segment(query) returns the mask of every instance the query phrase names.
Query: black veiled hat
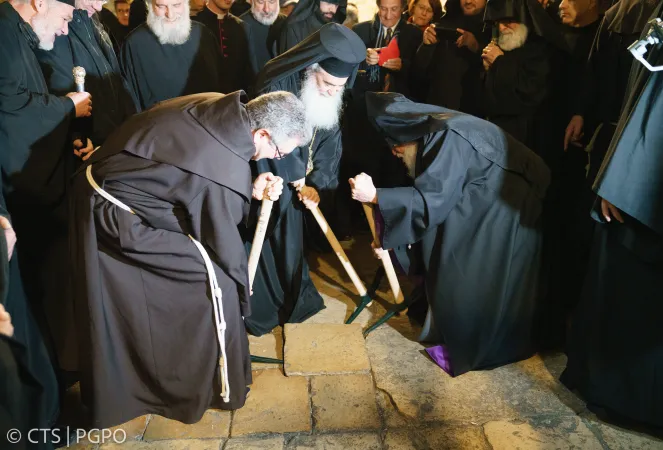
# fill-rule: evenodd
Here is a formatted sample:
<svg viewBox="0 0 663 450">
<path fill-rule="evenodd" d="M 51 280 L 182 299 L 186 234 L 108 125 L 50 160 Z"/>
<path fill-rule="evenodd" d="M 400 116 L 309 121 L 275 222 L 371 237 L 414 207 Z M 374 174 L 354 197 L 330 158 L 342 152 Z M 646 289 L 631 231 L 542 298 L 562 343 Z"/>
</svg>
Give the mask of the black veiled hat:
<svg viewBox="0 0 663 450">
<path fill-rule="evenodd" d="M 76 8 L 75 1 L 76 0 L 56 0 L 58 1 L 65 4 L 72 6 L 72 7 Z"/>
<path fill-rule="evenodd" d="M 258 93 L 266 91 L 270 85 L 278 82 L 317 63 L 332 75 L 342 77 L 349 76 L 347 86 L 351 87 L 354 82 L 359 64 L 366 58 L 366 48 L 363 42 L 356 33 L 344 26 L 330 22 L 286 52 L 269 61 L 257 76 L 256 89 Z"/>
</svg>

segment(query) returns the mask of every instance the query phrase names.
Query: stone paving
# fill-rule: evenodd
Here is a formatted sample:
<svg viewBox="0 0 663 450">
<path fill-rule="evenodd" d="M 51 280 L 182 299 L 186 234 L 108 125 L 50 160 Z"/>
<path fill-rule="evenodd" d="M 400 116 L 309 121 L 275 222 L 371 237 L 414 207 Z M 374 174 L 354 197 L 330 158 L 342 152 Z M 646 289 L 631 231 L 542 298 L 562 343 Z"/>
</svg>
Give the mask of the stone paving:
<svg viewBox="0 0 663 450">
<path fill-rule="evenodd" d="M 362 340 L 361 329 L 384 312 L 391 298 L 385 281 L 372 306 L 361 314 L 353 326 L 341 325 L 352 312 L 358 299 L 352 284 L 333 254 L 310 256 L 311 276 L 324 298 L 327 308 L 303 324 L 287 325 L 266 336 L 250 339 L 252 355 L 286 359 L 285 367 L 271 364 L 254 364 L 254 383 L 245 407 L 233 412 L 209 410 L 198 424 L 186 425 L 154 415 L 141 417 L 115 428 L 126 430 L 127 440 L 121 444 L 79 444 L 69 448 L 95 450 L 311 450 L 334 450 L 347 449 L 370 450 L 520 449 L 643 450 L 663 449 L 663 441 L 601 422 L 585 409 L 584 403 L 557 381 L 565 365 L 565 355 L 555 354 L 539 356 L 490 371 L 472 372 L 456 378 L 449 377 L 430 360 L 416 339 L 419 330 L 405 317 L 395 317 Z M 358 242 L 343 243 L 361 278 L 369 283 L 379 263 L 372 258 L 367 237 L 361 237 Z"/>
</svg>

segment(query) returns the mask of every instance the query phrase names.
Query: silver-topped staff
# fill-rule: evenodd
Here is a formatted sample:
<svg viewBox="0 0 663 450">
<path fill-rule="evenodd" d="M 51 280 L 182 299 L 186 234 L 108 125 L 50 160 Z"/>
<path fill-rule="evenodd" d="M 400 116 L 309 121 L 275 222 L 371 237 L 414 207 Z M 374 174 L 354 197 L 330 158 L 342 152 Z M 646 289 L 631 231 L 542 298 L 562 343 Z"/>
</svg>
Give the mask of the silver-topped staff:
<svg viewBox="0 0 663 450">
<path fill-rule="evenodd" d="M 73 67 L 73 74 L 77 92 L 85 92 L 85 86 L 84 88 L 86 72 L 84 68 L 80 66 Z"/>
</svg>

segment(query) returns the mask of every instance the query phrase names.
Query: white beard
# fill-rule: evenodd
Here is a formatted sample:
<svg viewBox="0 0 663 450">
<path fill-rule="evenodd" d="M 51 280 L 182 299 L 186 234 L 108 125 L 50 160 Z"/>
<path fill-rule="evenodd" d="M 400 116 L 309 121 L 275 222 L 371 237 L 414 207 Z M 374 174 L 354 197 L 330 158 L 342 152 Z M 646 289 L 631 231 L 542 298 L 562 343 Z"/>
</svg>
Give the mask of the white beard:
<svg viewBox="0 0 663 450">
<path fill-rule="evenodd" d="M 418 145 L 405 148 L 404 153 L 398 156 L 407 169 L 408 175 L 410 178 L 415 179 L 416 177 L 416 168 L 418 149 Z"/>
<path fill-rule="evenodd" d="M 161 44 L 182 45 L 188 40 L 191 29 L 191 19 L 189 15 L 189 6 L 187 1 L 185 12 L 174 21 L 170 22 L 164 17 L 157 16 L 150 5 L 148 5 L 147 25 L 156 36 Z"/>
<path fill-rule="evenodd" d="M 274 23 L 277 18 L 279 14 L 279 8 L 269 15 L 265 15 L 262 11 L 256 11 L 253 9 L 251 9 L 251 13 L 256 20 L 263 25 L 270 26 Z"/>
<path fill-rule="evenodd" d="M 55 30 L 51 30 L 52 27 L 49 25 L 47 13 L 38 14 L 33 17 L 30 24 L 32 28 L 39 40 L 39 48 L 45 51 L 49 51 L 53 49 L 55 37 Z"/>
<path fill-rule="evenodd" d="M 514 50 L 523 46 L 527 40 L 528 36 L 528 30 L 527 26 L 523 24 L 519 24 L 517 28 L 510 33 L 500 33 L 498 40 L 498 46 L 504 51 L 510 51 Z"/>
<path fill-rule="evenodd" d="M 330 130 L 338 125 L 340 115 L 342 107 L 342 102 L 343 90 L 341 90 L 331 97 L 323 96 L 319 92 L 315 78 L 312 72 L 307 72 L 302 84 L 301 91 L 299 97 L 304 104 L 308 121 L 313 127 L 317 127 L 326 130 Z"/>
</svg>

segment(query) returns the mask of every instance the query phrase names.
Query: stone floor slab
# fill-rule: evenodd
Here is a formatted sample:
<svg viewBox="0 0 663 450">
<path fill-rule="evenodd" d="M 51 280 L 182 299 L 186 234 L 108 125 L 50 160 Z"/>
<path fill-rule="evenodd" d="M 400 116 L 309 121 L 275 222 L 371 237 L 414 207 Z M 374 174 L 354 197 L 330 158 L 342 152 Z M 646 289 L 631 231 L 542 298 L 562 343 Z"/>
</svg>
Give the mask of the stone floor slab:
<svg viewBox="0 0 663 450">
<path fill-rule="evenodd" d="M 343 430 L 378 429 L 381 424 L 376 402 L 375 392 L 372 377 L 368 375 L 337 375 L 312 377 L 311 382 L 311 394 L 315 429 L 324 431 Z"/>
<path fill-rule="evenodd" d="M 229 434 L 231 415 L 230 411 L 211 410 L 207 410 L 199 422 L 194 424 L 186 424 L 159 416 L 153 415 L 148 425 L 143 438 L 146 441 L 151 441 L 171 439 L 194 439 L 227 438 Z"/>
<path fill-rule="evenodd" d="M 454 378 L 449 376 L 425 355 L 424 347 L 399 330 L 393 328 L 391 321 L 389 326 L 382 327 L 370 334 L 366 342 L 377 387 L 384 390 L 390 395 L 399 412 L 403 415 L 419 421 L 442 421 L 455 420 L 477 422 L 501 418 L 512 419 L 544 414 L 561 414 L 572 415 L 584 409 L 584 404 L 558 383 L 538 357 L 492 370 L 470 372 Z"/>
<path fill-rule="evenodd" d="M 277 437 L 265 438 L 236 438 L 228 440 L 222 450 L 283 450 L 284 446 L 284 439 L 282 435 Z"/>
<path fill-rule="evenodd" d="M 261 433 L 278 433 L 311 431 L 311 424 L 310 403 L 308 385 L 308 379 L 300 377 L 285 377 L 280 370 L 270 369 L 253 372 L 253 383 L 250 394 L 244 407 L 236 411 L 233 416 L 231 431 L 232 437 Z"/>
<path fill-rule="evenodd" d="M 344 433 L 343 434 L 313 435 L 307 436 L 300 435 L 293 438 L 287 445 L 286 450 L 377 450 L 381 450 L 381 444 L 377 433 Z"/>
<path fill-rule="evenodd" d="M 589 413 L 583 415 L 585 422 L 597 432 L 601 438 L 608 446 L 612 450 L 663 450 L 663 440 L 657 438 L 653 436 L 622 428 L 601 421 L 593 414 Z"/>
<path fill-rule="evenodd" d="M 249 336 L 250 355 L 279 359 L 283 360 L 283 331 L 281 326 L 275 328 L 272 332 L 259 337 L 250 335 Z M 252 363 L 252 367 L 254 370 L 258 370 L 270 368 L 276 368 L 280 369 L 282 365 L 280 364 Z"/>
<path fill-rule="evenodd" d="M 603 447 L 600 442 L 579 417 L 570 417 L 538 418 L 527 421 L 492 421 L 484 425 L 484 431 L 487 439 L 494 450 L 556 450 L 562 448 L 572 450 L 602 450 Z"/>
<path fill-rule="evenodd" d="M 385 450 L 415 450 L 424 449 L 447 450 L 491 450 L 480 426 L 445 426 L 437 425 L 419 429 L 395 430 L 389 430 L 385 438 L 384 447 Z"/>
<path fill-rule="evenodd" d="M 100 450 L 221 450 L 224 441 L 216 439 L 188 439 L 184 440 L 176 440 L 152 442 L 140 442 L 134 441 L 121 444 L 105 444 L 100 447 Z"/>
<path fill-rule="evenodd" d="M 285 341 L 284 353 L 285 361 L 284 369 L 287 376 L 300 375 L 304 376 L 358 373 L 370 373 L 370 364 L 362 332 L 362 327 L 358 324 L 286 324 L 284 329 Z"/>
</svg>

